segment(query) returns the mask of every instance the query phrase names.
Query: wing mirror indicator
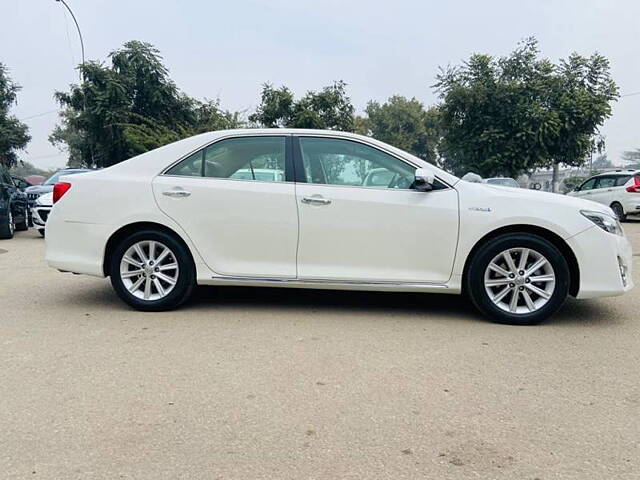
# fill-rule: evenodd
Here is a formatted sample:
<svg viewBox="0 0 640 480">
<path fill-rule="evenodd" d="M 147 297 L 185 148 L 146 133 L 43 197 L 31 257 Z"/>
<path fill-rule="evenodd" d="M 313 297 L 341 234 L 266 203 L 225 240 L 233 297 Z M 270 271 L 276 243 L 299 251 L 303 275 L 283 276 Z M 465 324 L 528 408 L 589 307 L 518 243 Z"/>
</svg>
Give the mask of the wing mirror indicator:
<svg viewBox="0 0 640 480">
<path fill-rule="evenodd" d="M 415 172 L 414 184 L 414 188 L 419 191 L 432 191 L 435 181 L 435 175 L 430 170 L 423 168 L 417 168 Z"/>
</svg>

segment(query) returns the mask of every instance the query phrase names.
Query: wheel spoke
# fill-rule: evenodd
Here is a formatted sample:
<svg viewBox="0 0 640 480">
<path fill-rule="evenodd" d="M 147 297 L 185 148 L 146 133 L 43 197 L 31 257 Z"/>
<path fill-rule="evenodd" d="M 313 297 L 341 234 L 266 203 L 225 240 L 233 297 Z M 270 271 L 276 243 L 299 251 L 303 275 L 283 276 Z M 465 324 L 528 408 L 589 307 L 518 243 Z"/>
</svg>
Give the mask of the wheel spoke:
<svg viewBox="0 0 640 480">
<path fill-rule="evenodd" d="M 509 250 L 508 250 L 502 253 L 502 255 L 510 271 L 510 272 L 514 273 L 518 270 L 515 264 L 511 255 L 511 251 Z"/>
<path fill-rule="evenodd" d="M 142 263 L 146 263 L 148 260 L 148 259 L 144 253 L 139 243 L 134 245 L 134 249 L 139 258 Z"/>
<path fill-rule="evenodd" d="M 493 300 L 495 303 L 499 303 L 512 289 L 511 287 L 507 286 L 506 287 L 494 296 L 493 295 Z"/>
<path fill-rule="evenodd" d="M 130 256 L 128 255 L 124 255 L 122 260 L 130 265 L 140 268 L 141 266 L 142 268 L 142 263 L 134 259 Z"/>
<path fill-rule="evenodd" d="M 158 293 L 162 296 L 166 295 L 165 294 L 165 291 L 160 282 L 157 278 L 153 280 L 153 282 Z"/>
<path fill-rule="evenodd" d="M 152 282 L 150 278 L 148 277 L 146 277 L 145 285 L 144 290 L 144 299 L 147 300 L 150 298 L 151 292 L 151 286 Z"/>
<path fill-rule="evenodd" d="M 510 312 L 515 313 L 517 309 L 520 292 L 519 289 L 515 288 L 514 287 L 512 297 L 510 302 L 509 307 Z"/>
<path fill-rule="evenodd" d="M 535 310 L 535 306 L 528 291 L 526 290 L 525 290 L 521 292 L 525 301 L 526 305 L 530 312 L 532 312 Z"/>
<path fill-rule="evenodd" d="M 493 262 L 489 265 L 489 269 L 503 276 L 504 277 L 508 277 L 510 273 L 498 265 L 494 262 Z"/>
<path fill-rule="evenodd" d="M 155 260 L 156 241 L 150 241 L 149 244 L 149 260 Z"/>
<path fill-rule="evenodd" d="M 532 276 L 528 279 L 532 282 L 545 282 L 554 281 L 555 279 L 555 275 L 553 274 L 544 274 L 546 275 Z"/>
<path fill-rule="evenodd" d="M 162 265 L 158 267 L 160 271 L 173 270 L 177 269 L 178 267 L 177 263 L 173 262 L 173 263 Z"/>
<path fill-rule="evenodd" d="M 487 280 L 485 281 L 485 285 L 490 287 L 497 286 L 505 285 L 509 284 L 512 280 L 507 278 L 503 278 L 501 279 L 495 279 Z"/>
<path fill-rule="evenodd" d="M 138 290 L 141 285 L 145 280 L 145 278 L 144 277 L 140 277 L 138 280 L 133 283 L 132 284 L 128 289 L 131 293 L 133 293 Z"/>
<path fill-rule="evenodd" d="M 162 273 L 158 272 L 155 273 L 155 274 L 157 278 L 171 285 L 175 285 L 176 284 L 176 280 Z"/>
<path fill-rule="evenodd" d="M 524 271 L 528 260 L 530 250 L 526 248 L 523 248 L 521 254 L 519 261 L 518 270 L 520 271 Z"/>
<path fill-rule="evenodd" d="M 530 290 L 534 293 L 545 299 L 549 299 L 551 295 L 551 294 L 531 284 L 525 284 L 526 288 Z"/>
<path fill-rule="evenodd" d="M 533 274 L 534 273 L 542 267 L 547 264 L 547 262 L 546 258 L 542 257 L 541 257 L 526 271 L 524 276 L 527 277 Z"/>
<path fill-rule="evenodd" d="M 163 248 L 162 252 L 158 255 L 155 261 L 156 264 L 159 264 L 171 253 L 169 249 L 162 247 L 160 248 Z"/>
<path fill-rule="evenodd" d="M 121 276 L 123 279 L 126 278 L 137 277 L 135 276 L 142 275 L 143 272 L 144 274 L 144 270 L 140 269 L 136 270 L 131 270 L 129 271 L 121 272 Z"/>
</svg>

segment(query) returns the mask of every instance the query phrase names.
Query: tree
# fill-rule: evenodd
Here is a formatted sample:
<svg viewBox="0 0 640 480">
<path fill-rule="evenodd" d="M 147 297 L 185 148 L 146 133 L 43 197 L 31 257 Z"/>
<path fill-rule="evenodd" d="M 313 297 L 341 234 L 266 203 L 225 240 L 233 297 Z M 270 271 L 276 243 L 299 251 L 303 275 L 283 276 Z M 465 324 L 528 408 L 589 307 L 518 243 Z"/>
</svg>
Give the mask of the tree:
<svg viewBox="0 0 640 480">
<path fill-rule="evenodd" d="M 54 130 L 50 137 L 51 142 L 69 150 L 69 164 L 104 167 L 108 166 L 149 150 L 211 128 L 219 129 L 236 127 L 240 121 L 238 114 L 222 111 L 216 101 L 200 102 L 181 92 L 170 78 L 158 50 L 148 43 L 131 41 L 109 55 L 111 65 L 95 62 L 87 62 L 80 66 L 83 79 L 82 85 L 72 85 L 69 92 L 58 92 L 54 95 L 62 107 L 61 122 Z"/>
<path fill-rule="evenodd" d="M 622 155 L 622 159 L 628 162 L 633 162 L 627 166 L 627 168 L 635 168 L 640 169 L 640 148 L 629 151 L 625 151 Z"/>
<path fill-rule="evenodd" d="M 21 87 L 12 81 L 5 66 L 0 62 L 0 163 L 8 167 L 14 166 L 18 160 L 17 151 L 22 150 L 26 147 L 31 138 L 29 134 L 27 125 L 21 122 L 14 116 L 9 113 L 11 106 L 17 102 L 17 94 Z"/>
<path fill-rule="evenodd" d="M 383 104 L 373 101 L 369 102 L 365 110 L 367 117 L 364 121 L 366 133 L 379 140 L 411 153 L 433 164 L 437 164 L 437 147 L 440 139 L 439 120 L 439 114 L 438 109 L 433 107 L 425 109 L 421 102 L 414 98 L 408 99 L 401 96 L 392 96 Z"/>
<path fill-rule="evenodd" d="M 537 42 L 533 37 L 523 41 L 509 56 L 497 58 L 487 55 L 475 54 L 460 67 L 441 70 L 435 86 L 443 102 L 440 106 L 443 134 L 441 149 L 445 166 L 459 174 L 471 171 L 487 176 L 507 175 L 513 177 L 535 169 L 554 167 L 555 174 L 559 164 L 582 166 L 593 149 L 601 150 L 603 145 L 598 136 L 598 129 L 611 113 L 610 103 L 618 97 L 618 90 L 611 76 L 607 59 L 599 54 L 594 54 L 587 58 L 574 54 L 555 65 L 547 59 L 540 59 Z"/>
<path fill-rule="evenodd" d="M 269 84 L 263 85 L 260 103 L 255 113 L 249 116 L 249 120 L 257 125 L 269 128 L 285 127 L 294 128 L 331 129 L 345 131 L 354 131 L 354 108 L 346 92 L 346 84 L 342 81 L 337 81 L 333 85 L 325 87 L 319 92 L 309 91 L 303 97 L 296 101 L 292 92 L 285 85 L 277 89 Z"/>
<path fill-rule="evenodd" d="M 606 154 L 601 154 L 593 161 L 592 168 L 596 170 L 603 170 L 607 168 L 611 168 L 614 166 L 610 160 L 608 158 Z"/>
</svg>

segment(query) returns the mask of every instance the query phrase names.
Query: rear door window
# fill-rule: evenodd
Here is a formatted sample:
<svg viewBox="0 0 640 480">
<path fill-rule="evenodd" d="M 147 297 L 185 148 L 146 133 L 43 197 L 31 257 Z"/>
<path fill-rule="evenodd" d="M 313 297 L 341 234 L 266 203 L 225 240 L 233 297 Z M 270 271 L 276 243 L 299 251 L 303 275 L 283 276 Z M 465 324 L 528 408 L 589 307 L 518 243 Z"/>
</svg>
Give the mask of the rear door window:
<svg viewBox="0 0 640 480">
<path fill-rule="evenodd" d="M 616 182 L 616 177 L 609 176 L 607 177 L 599 177 L 597 181 L 596 186 L 597 189 L 610 188 L 614 187 Z"/>
</svg>

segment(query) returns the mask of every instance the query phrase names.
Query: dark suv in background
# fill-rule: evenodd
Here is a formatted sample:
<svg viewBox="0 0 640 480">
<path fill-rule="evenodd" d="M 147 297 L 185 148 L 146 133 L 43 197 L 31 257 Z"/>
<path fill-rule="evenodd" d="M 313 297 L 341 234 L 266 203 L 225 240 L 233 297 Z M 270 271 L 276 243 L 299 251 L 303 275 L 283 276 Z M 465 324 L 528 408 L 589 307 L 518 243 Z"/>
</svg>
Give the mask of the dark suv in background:
<svg viewBox="0 0 640 480">
<path fill-rule="evenodd" d="M 17 186 L 5 167 L 0 164 L 0 239 L 12 238 L 15 230 L 28 230 L 29 214 L 29 208 L 26 194 Z"/>
</svg>

